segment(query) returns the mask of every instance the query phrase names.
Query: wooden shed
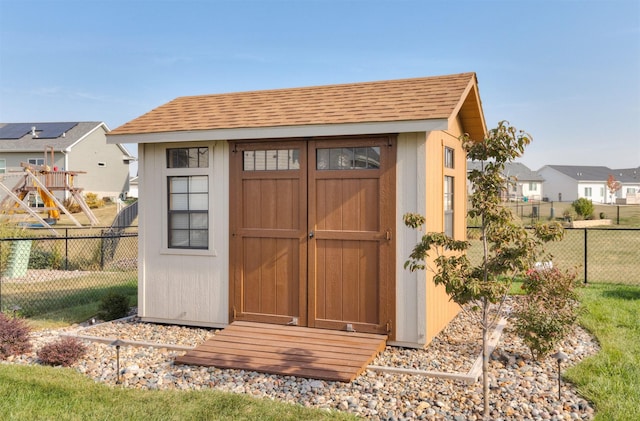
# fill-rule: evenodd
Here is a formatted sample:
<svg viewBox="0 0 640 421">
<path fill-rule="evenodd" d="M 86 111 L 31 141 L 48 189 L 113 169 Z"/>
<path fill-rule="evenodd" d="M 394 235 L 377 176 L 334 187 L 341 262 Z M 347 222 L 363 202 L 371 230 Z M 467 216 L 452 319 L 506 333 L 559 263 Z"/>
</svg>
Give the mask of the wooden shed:
<svg viewBox="0 0 640 421">
<path fill-rule="evenodd" d="M 138 143 L 139 168 L 139 316 L 146 321 L 202 326 L 223 327 L 237 320 L 386 334 L 390 344 L 422 348 L 460 311 L 443 290 L 432 285 L 430 272 L 411 273 L 402 266 L 421 234 L 404 226 L 401 215 L 409 211 L 426 215 L 428 231 L 443 231 L 463 240 L 466 234 L 466 157 L 458 137 L 464 133 L 481 140 L 486 129 L 475 73 L 337 85 L 183 97 L 177 98 L 111 131 L 108 143 Z"/>
</svg>

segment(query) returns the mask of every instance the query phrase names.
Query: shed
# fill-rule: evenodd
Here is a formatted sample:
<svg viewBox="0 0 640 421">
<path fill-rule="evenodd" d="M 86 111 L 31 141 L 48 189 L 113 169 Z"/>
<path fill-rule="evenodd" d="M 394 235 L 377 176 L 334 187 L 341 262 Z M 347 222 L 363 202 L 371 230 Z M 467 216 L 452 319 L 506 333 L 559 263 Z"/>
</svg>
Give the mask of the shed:
<svg viewBox="0 0 640 421">
<path fill-rule="evenodd" d="M 413 211 L 427 216 L 427 231 L 445 231 L 462 240 L 466 234 L 466 157 L 458 136 L 464 133 L 482 140 L 486 129 L 475 73 L 325 86 L 179 97 L 111 131 L 108 143 L 137 143 L 139 164 L 139 316 L 146 321 L 202 326 L 223 327 L 237 320 L 386 334 L 393 345 L 423 347 L 460 311 L 441 288 L 434 286 L 430 272 L 410 272 L 402 267 L 421 234 L 404 226 L 401 215 Z"/>
</svg>

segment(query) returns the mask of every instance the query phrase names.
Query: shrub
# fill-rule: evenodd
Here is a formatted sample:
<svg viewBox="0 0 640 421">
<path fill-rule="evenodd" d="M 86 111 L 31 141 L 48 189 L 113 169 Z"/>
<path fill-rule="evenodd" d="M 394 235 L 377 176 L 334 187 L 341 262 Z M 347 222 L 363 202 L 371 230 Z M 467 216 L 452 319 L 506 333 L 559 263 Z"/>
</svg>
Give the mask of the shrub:
<svg viewBox="0 0 640 421">
<path fill-rule="evenodd" d="M 82 210 L 79 204 L 72 198 L 68 198 L 63 201 L 63 203 L 64 207 L 71 213 L 78 213 L 82 211 Z"/>
<path fill-rule="evenodd" d="M 79 341 L 78 339 L 70 337 L 64 337 L 60 339 L 44 346 L 38 351 L 37 355 L 39 359 L 43 364 L 55 366 L 60 365 L 65 367 L 69 367 L 85 354 L 87 350 L 86 346 Z"/>
<path fill-rule="evenodd" d="M 111 292 L 101 298 L 99 306 L 98 318 L 107 321 L 121 318 L 126 316 L 129 311 L 129 301 L 128 297 L 120 293 L 115 292 Z"/>
<path fill-rule="evenodd" d="M 32 348 L 29 337 L 30 329 L 25 320 L 18 318 L 10 318 L 0 311 L 0 359 L 3 360 L 10 356 L 23 354 L 29 352 Z"/>
<path fill-rule="evenodd" d="M 591 200 L 584 198 L 580 198 L 576 200 L 571 205 L 577 214 L 585 219 L 591 218 L 594 212 L 594 206 Z"/>
<path fill-rule="evenodd" d="M 530 350 L 533 358 L 539 360 L 550 352 L 570 331 L 578 316 L 578 304 L 576 290 L 576 273 L 568 271 L 562 271 L 556 268 L 548 269 L 533 269 L 528 272 L 522 286 L 526 293 L 514 314 L 515 320 L 514 324 L 516 333 L 521 337 Z"/>
<path fill-rule="evenodd" d="M 599 216 L 601 220 L 602 219 L 606 219 L 606 214 L 604 212 L 600 212 Z"/>
<path fill-rule="evenodd" d="M 85 201 L 88 206 L 90 209 L 94 209 L 102 207 L 105 205 L 104 200 L 98 198 L 96 193 L 86 193 L 85 197 Z"/>
</svg>

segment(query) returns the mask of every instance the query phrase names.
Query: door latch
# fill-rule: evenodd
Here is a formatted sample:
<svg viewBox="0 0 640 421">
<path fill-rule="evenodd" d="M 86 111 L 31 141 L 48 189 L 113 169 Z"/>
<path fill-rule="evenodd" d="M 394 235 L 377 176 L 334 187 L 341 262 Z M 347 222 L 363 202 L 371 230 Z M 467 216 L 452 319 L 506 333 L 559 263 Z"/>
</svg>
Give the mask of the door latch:
<svg viewBox="0 0 640 421">
<path fill-rule="evenodd" d="M 310 231 L 309 236 L 310 239 L 314 237 L 314 231 Z"/>
</svg>

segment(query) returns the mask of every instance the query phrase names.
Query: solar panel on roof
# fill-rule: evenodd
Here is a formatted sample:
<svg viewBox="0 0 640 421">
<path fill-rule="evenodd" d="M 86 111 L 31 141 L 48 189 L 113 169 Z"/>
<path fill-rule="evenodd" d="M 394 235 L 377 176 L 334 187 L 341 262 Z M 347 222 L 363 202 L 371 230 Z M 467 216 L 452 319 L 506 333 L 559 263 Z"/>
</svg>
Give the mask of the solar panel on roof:
<svg viewBox="0 0 640 421">
<path fill-rule="evenodd" d="M 77 125 L 77 122 L 57 122 L 53 123 L 9 123 L 2 127 L 0 127 L 0 139 L 19 139 L 27 134 L 31 132 L 32 128 L 35 127 L 36 133 L 38 138 L 49 139 L 57 138 Z"/>
<path fill-rule="evenodd" d="M 61 135 L 77 125 L 77 122 L 62 122 L 58 123 L 41 123 L 35 125 L 37 134 L 39 138 L 51 139 L 60 137 Z"/>
<path fill-rule="evenodd" d="M 0 128 L 0 139 L 18 139 L 22 137 L 31 131 L 32 124 L 26 123 L 9 123 L 4 126 Z"/>
</svg>

